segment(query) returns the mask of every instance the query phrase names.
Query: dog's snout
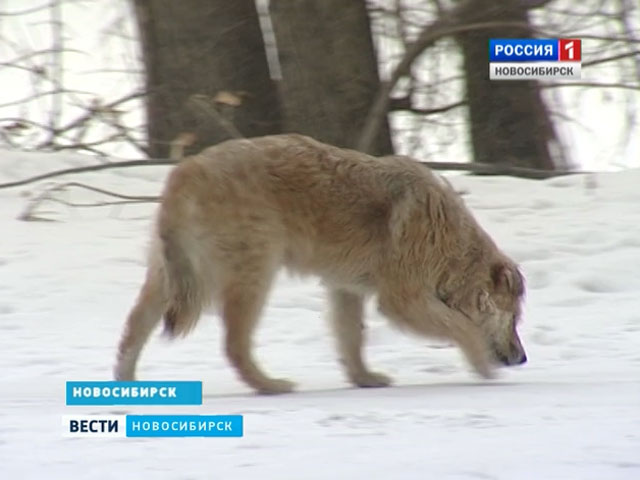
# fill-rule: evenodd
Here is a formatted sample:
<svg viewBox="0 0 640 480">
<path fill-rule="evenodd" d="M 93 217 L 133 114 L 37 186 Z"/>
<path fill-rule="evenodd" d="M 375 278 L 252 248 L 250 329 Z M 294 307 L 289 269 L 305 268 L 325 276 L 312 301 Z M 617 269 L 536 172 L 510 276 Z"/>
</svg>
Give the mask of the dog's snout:
<svg viewBox="0 0 640 480">
<path fill-rule="evenodd" d="M 512 366 L 525 364 L 528 360 L 526 353 L 524 351 L 520 352 L 514 352 L 510 355 L 504 355 L 496 351 L 496 356 L 498 361 L 505 366 Z"/>
</svg>

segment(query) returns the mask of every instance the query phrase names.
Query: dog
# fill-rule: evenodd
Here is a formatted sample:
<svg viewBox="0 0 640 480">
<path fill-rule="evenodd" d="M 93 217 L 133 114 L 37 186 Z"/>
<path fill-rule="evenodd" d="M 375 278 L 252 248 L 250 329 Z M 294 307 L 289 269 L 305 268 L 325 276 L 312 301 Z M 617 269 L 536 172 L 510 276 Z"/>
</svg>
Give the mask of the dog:
<svg viewBox="0 0 640 480">
<path fill-rule="evenodd" d="M 116 380 L 134 380 L 137 359 L 152 330 L 163 317 L 165 331 L 171 338 L 187 335 L 195 326 L 204 308 L 213 305 L 218 309 L 224 325 L 226 355 L 241 379 L 258 392 L 272 394 L 290 392 L 295 385 L 288 380 L 271 378 L 260 368 L 252 352 L 252 337 L 274 277 L 282 267 L 295 274 L 319 276 L 327 289 L 331 324 L 340 360 L 351 383 L 360 387 L 383 387 L 392 383 L 388 376 L 370 370 L 363 357 L 363 301 L 375 295 L 379 310 L 393 325 L 413 334 L 450 340 L 459 346 L 477 373 L 486 378 L 493 377 L 496 366 L 523 364 L 527 358 L 516 329 L 525 292 L 524 279 L 515 262 L 502 253 L 448 182 L 411 158 L 397 156 L 375 157 L 351 150 L 334 147 L 302 135 L 286 134 L 247 139 L 228 140 L 185 159 L 170 172 L 162 195 L 150 251 L 146 278 L 136 303 L 128 317 L 118 349 L 115 376 Z"/>
</svg>

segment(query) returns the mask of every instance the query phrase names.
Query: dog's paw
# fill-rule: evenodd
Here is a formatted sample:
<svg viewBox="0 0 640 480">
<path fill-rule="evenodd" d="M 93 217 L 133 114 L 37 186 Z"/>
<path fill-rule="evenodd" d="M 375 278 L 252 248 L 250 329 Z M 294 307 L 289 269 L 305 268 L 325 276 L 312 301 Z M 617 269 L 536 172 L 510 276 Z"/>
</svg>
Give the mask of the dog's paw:
<svg viewBox="0 0 640 480">
<path fill-rule="evenodd" d="M 133 369 L 124 367 L 117 364 L 113 369 L 113 379 L 116 381 L 135 381 L 135 375 Z"/>
<path fill-rule="evenodd" d="M 364 388 L 380 388 L 390 386 L 392 382 L 392 379 L 386 375 L 380 373 L 365 371 L 353 376 L 352 376 L 351 380 L 353 384 L 359 387 Z"/>
<path fill-rule="evenodd" d="M 474 369 L 477 374 L 484 379 L 488 380 L 492 380 L 497 378 L 498 374 L 497 370 L 491 363 L 487 362 L 488 363 L 483 363 L 479 365 L 474 365 Z"/>
<path fill-rule="evenodd" d="M 257 392 L 264 395 L 273 395 L 289 393 L 293 391 L 295 387 L 295 383 L 291 381 L 284 379 L 269 379 L 269 381 L 255 387 Z"/>
</svg>

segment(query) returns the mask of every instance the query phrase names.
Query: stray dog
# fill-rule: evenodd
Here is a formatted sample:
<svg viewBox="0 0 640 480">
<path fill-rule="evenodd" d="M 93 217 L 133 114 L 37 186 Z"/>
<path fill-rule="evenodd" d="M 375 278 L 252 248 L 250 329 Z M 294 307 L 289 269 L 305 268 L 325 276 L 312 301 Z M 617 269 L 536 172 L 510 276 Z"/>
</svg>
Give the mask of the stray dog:
<svg viewBox="0 0 640 480">
<path fill-rule="evenodd" d="M 292 391 L 293 382 L 269 377 L 258 365 L 252 353 L 252 336 L 276 272 L 283 267 L 298 274 L 319 276 L 328 289 L 331 322 L 338 352 L 350 383 L 362 387 L 382 387 L 391 384 L 387 376 L 369 370 L 363 358 L 363 300 L 375 294 L 380 311 L 395 325 L 414 334 L 451 340 L 461 348 L 470 363 L 482 377 L 491 377 L 495 364 L 514 365 L 526 362 L 526 355 L 516 330 L 525 291 L 523 279 L 515 263 L 502 253 L 476 221 L 449 183 L 412 159 L 397 156 L 377 157 L 324 144 L 305 136 L 291 134 L 225 141 L 181 162 L 170 173 L 161 200 L 149 258 L 146 281 L 127 320 L 119 346 L 115 376 L 118 380 L 134 380 L 137 359 L 153 328 L 164 318 L 165 331 L 172 337 L 184 336 L 194 328 L 204 308 L 211 304 L 218 308 L 224 324 L 226 355 L 243 381 L 260 393 L 282 393 Z"/>
</svg>

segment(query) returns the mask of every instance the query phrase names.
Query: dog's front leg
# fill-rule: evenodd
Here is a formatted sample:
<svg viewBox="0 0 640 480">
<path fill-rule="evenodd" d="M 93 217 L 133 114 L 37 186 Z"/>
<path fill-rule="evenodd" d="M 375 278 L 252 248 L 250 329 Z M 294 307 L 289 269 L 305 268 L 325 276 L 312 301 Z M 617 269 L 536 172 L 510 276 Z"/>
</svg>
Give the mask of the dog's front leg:
<svg viewBox="0 0 640 480">
<path fill-rule="evenodd" d="M 357 294 L 333 288 L 329 291 L 330 307 L 330 321 L 336 341 L 339 356 L 350 382 L 358 387 L 386 387 L 391 383 L 391 379 L 383 374 L 370 371 L 366 366 L 362 354 L 364 335 L 363 312 L 363 297 Z"/>
<path fill-rule="evenodd" d="M 459 311 L 450 308 L 434 295 L 405 295 L 395 293 L 379 293 L 379 310 L 399 327 L 423 336 L 440 338 L 452 340 L 461 348 L 467 359 L 477 373 L 485 378 L 493 378 L 492 356 L 483 332 L 474 322 Z"/>
</svg>

